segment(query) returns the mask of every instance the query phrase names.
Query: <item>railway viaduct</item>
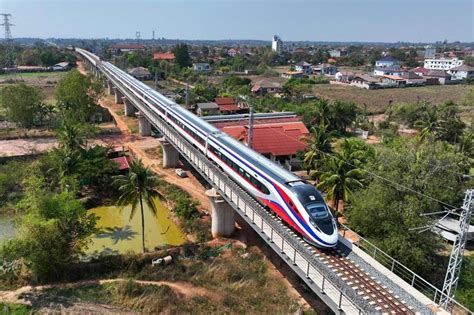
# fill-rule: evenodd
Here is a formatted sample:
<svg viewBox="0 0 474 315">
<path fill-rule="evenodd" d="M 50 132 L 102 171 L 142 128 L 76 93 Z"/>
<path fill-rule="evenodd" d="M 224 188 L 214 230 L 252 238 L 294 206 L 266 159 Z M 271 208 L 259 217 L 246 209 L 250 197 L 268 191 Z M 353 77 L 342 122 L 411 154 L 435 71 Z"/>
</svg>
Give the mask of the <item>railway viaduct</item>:
<svg viewBox="0 0 474 315">
<path fill-rule="evenodd" d="M 467 309 L 452 299 L 447 309 L 440 308 L 439 303 L 444 296 L 440 290 L 361 237 L 358 241 L 352 242 L 344 237 L 349 228 L 341 226 L 338 246 L 332 250 L 319 250 L 307 244 L 297 235 L 285 226 L 217 167 L 150 108 L 149 104 L 157 92 L 115 67 L 108 66 L 95 55 L 85 50 L 77 48 L 76 52 L 84 61 L 86 68 L 95 76 L 103 80 L 109 94 L 115 96 L 115 103 L 124 105 L 125 116 L 133 116 L 137 112 L 140 136 L 150 136 L 152 126 L 161 132 L 163 138 L 159 140 L 163 148 L 163 167 L 172 168 L 178 165 L 180 157 L 187 160 L 191 166 L 214 188 L 207 192 L 212 206 L 212 224 L 213 234 L 225 236 L 231 234 L 234 226 L 234 214 L 240 215 L 261 237 L 291 268 L 314 293 L 319 296 L 336 314 L 472 314 Z"/>
</svg>

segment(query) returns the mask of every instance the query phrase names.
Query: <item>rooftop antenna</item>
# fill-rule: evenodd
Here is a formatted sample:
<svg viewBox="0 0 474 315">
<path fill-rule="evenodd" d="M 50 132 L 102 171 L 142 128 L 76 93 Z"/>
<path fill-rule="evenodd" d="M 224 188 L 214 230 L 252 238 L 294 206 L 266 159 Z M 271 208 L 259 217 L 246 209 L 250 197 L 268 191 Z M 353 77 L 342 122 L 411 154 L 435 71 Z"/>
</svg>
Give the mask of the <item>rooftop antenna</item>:
<svg viewBox="0 0 474 315">
<path fill-rule="evenodd" d="M 15 25 L 9 22 L 12 15 L 8 13 L 1 13 L 0 15 L 3 16 L 3 22 L 0 26 L 4 26 L 5 33 L 6 55 L 4 67 L 6 68 L 7 72 L 10 72 L 15 77 L 16 68 L 15 65 L 15 51 L 10 27 Z"/>
</svg>

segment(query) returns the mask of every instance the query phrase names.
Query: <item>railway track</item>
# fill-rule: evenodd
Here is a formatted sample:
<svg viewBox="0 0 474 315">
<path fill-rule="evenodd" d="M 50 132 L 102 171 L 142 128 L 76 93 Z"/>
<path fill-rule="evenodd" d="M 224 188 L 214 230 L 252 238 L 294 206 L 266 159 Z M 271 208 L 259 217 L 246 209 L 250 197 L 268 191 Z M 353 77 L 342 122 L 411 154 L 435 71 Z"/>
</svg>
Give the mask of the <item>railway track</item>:
<svg viewBox="0 0 474 315">
<path fill-rule="evenodd" d="M 382 314 L 415 314 L 411 307 L 407 305 L 406 301 L 400 300 L 400 297 L 379 281 L 354 262 L 347 257 L 348 252 L 339 246 L 337 248 L 331 249 L 314 249 L 315 255 L 334 272 L 344 281 L 355 290 L 363 299 L 368 301 L 369 304 L 374 306 L 376 310 Z"/>
</svg>

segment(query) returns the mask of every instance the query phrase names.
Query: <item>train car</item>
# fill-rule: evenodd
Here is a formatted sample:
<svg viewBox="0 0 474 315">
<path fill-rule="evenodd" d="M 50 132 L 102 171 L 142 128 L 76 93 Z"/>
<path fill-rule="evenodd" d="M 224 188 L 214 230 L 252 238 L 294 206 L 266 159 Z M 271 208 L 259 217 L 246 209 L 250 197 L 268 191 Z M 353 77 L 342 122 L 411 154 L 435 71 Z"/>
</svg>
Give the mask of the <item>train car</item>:
<svg viewBox="0 0 474 315">
<path fill-rule="evenodd" d="M 290 227 L 304 238 L 306 242 L 318 247 L 327 248 L 336 246 L 338 239 L 338 233 L 335 221 L 323 198 L 313 185 L 308 183 L 222 132 L 190 112 L 108 62 L 101 62 L 101 67 L 141 100 L 185 138 L 217 165 L 237 183 L 263 205 L 273 212 Z"/>
</svg>

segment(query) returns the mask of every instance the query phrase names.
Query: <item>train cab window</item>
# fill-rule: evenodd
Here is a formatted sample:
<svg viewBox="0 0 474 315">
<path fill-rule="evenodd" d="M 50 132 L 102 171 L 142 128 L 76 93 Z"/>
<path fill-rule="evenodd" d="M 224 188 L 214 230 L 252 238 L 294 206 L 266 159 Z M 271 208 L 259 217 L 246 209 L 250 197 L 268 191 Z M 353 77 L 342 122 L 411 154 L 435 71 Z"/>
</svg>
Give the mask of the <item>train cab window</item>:
<svg viewBox="0 0 474 315">
<path fill-rule="evenodd" d="M 324 219 L 328 217 L 329 216 L 329 212 L 326 207 L 324 203 L 320 203 L 319 202 L 315 203 L 311 203 L 306 205 L 306 209 L 308 210 L 310 216 L 314 219 Z"/>
</svg>

